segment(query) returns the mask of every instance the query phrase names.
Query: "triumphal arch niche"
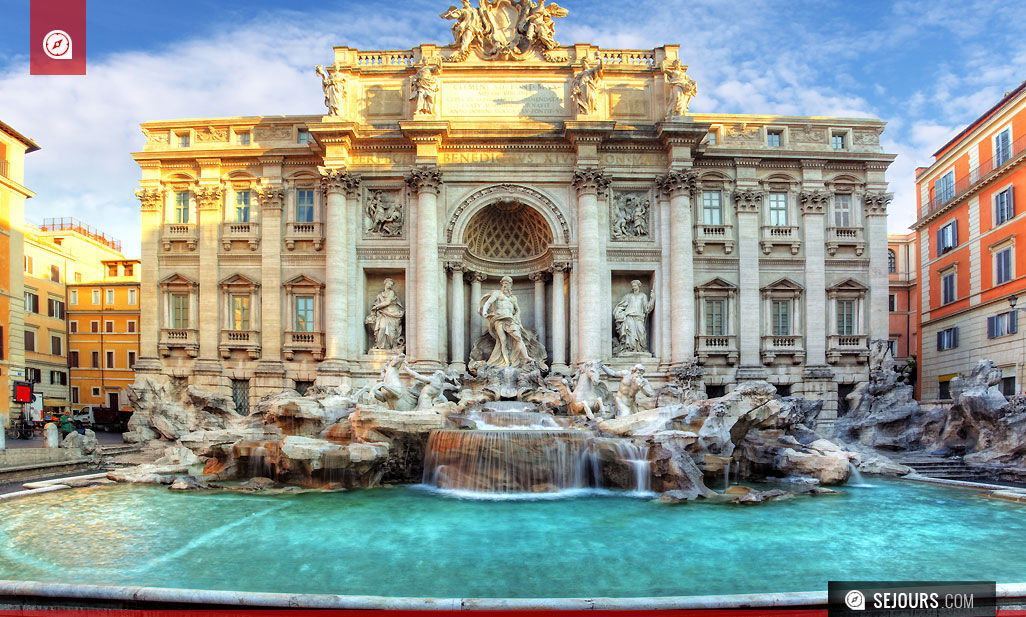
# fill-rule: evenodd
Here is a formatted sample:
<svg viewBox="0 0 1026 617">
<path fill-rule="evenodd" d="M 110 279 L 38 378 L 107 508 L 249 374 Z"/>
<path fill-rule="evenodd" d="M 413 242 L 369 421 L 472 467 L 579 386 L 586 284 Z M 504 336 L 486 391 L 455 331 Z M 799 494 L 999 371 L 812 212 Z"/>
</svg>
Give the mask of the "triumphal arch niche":
<svg viewBox="0 0 1026 617">
<path fill-rule="evenodd" d="M 144 123 L 146 147 L 134 155 L 141 168 L 144 270 L 143 356 L 137 370 L 170 373 L 204 386 L 255 396 L 287 386 L 371 382 L 390 356 L 403 351 L 413 367 L 466 372 L 477 362 L 531 363 L 545 371 L 569 371 L 584 362 L 600 360 L 619 370 L 641 364 L 655 385 L 672 380 L 677 369 L 700 372 L 711 395 L 748 379 L 768 379 L 783 390 L 826 400 L 826 418 L 836 407 L 837 385 L 865 381 L 869 340 L 887 338 L 886 209 L 890 199 L 883 174 L 894 156 L 881 152 L 879 120 L 694 113 L 703 96 L 676 44 L 641 51 L 559 43 L 559 23 L 574 16 L 562 6 L 540 0 L 482 0 L 439 9 L 452 28 L 452 41 L 403 50 L 363 51 L 341 45 L 309 74 L 323 87 L 324 114 L 313 116 L 238 117 Z M 708 79 L 733 78 L 703 66 Z"/>
</svg>

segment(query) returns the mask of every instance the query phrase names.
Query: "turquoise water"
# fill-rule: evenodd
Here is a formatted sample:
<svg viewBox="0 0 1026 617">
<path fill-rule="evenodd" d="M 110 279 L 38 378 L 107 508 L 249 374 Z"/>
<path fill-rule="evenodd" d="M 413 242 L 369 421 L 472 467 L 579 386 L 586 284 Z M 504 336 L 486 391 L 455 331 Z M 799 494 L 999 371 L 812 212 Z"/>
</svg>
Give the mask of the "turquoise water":
<svg viewBox="0 0 1026 617">
<path fill-rule="evenodd" d="M 276 592 L 429 597 L 616 597 L 724 594 L 825 590 L 828 580 L 912 579 L 1026 581 L 1026 507 L 978 498 L 972 491 L 873 479 L 874 488 L 842 488 L 843 494 L 801 498 L 752 506 L 701 504 L 667 505 L 647 499 L 602 495 L 543 501 L 479 501 L 455 499 L 413 487 L 283 496 L 214 492 L 175 493 L 159 487 L 126 486 L 54 492 L 0 505 L 0 579 Z"/>
</svg>

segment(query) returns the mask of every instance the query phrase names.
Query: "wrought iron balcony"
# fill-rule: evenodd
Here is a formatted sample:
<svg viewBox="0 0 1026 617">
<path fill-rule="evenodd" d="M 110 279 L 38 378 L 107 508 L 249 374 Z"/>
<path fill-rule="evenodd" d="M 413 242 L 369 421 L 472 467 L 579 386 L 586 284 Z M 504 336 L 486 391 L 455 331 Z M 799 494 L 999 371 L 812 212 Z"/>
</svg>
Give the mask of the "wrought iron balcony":
<svg viewBox="0 0 1026 617">
<path fill-rule="evenodd" d="M 936 182 L 929 188 L 931 197 L 928 203 L 928 210 L 923 215 L 934 212 L 954 201 L 958 200 L 968 192 L 988 180 L 1000 171 L 1019 159 L 1026 150 L 1026 135 L 1024 135 L 1011 144 L 1008 152 L 1000 154 L 980 163 L 976 168 L 971 168 L 969 173 L 956 179 L 952 189 L 936 195 Z"/>
</svg>

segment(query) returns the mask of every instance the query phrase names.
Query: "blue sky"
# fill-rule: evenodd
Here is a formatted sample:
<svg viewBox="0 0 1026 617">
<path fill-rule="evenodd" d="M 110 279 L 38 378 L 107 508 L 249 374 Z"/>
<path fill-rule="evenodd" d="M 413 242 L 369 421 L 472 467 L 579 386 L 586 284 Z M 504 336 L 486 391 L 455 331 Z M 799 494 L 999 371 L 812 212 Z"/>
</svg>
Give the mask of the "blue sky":
<svg viewBox="0 0 1026 617">
<path fill-rule="evenodd" d="M 28 157 L 26 184 L 39 195 L 26 206 L 28 219 L 74 215 L 123 239 L 127 254 L 138 255 L 138 168 L 128 155 L 144 145 L 138 123 L 149 120 L 234 115 L 312 114 L 323 111 L 319 82 L 311 67 L 329 62 L 334 44 L 369 49 L 402 49 L 424 42 L 449 43 L 449 23 L 437 17 L 452 0 L 293 3 L 222 0 L 144 1 L 90 0 L 88 4 L 88 76 L 29 76 L 28 71 L 28 0 L 0 0 L 0 118 L 34 139 L 44 148 Z M 899 234 L 914 220 L 914 171 L 942 144 L 1026 78 L 1026 42 L 1016 27 L 1026 22 L 1026 3 L 964 0 L 874 2 L 755 0 L 736 3 L 706 0 L 556 0 L 571 13 L 557 23 L 557 37 L 562 44 L 586 42 L 609 48 L 648 48 L 676 42 L 700 89 L 690 108 L 697 112 L 875 117 L 889 122 L 882 140 L 885 150 L 899 155 L 888 176 L 896 198 L 891 207 L 890 229 Z"/>
</svg>

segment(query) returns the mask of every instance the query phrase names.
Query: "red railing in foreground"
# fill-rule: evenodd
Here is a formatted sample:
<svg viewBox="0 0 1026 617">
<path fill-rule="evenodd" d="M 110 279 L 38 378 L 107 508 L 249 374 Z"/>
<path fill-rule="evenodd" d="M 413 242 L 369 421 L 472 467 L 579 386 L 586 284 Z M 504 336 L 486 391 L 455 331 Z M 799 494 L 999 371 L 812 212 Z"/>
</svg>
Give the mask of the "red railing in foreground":
<svg viewBox="0 0 1026 617">
<path fill-rule="evenodd" d="M 84 224 L 79 220 L 73 217 L 62 217 L 58 218 L 50 218 L 44 219 L 42 225 L 38 228 L 42 231 L 73 231 L 90 238 L 118 252 L 121 252 L 122 246 L 121 241 L 89 225 Z"/>
</svg>

